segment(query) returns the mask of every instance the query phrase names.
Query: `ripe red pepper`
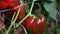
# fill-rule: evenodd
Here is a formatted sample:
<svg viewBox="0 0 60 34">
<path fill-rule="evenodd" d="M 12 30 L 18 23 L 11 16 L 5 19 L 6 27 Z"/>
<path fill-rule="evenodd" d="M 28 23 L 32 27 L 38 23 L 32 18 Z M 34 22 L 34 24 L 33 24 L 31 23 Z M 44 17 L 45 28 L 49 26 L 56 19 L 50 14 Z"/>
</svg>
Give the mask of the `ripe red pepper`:
<svg viewBox="0 0 60 34">
<path fill-rule="evenodd" d="M 16 20 L 21 20 L 24 16 L 24 6 L 21 6 L 20 8 L 20 12 L 18 16 L 18 19 Z M 16 12 L 18 11 L 18 8 L 14 8 L 13 11 Z M 20 4 L 17 0 L 16 5 L 15 7 L 19 5 L 20 5 Z"/>
<path fill-rule="evenodd" d="M 18 20 L 21 20 L 24 16 L 24 6 L 20 7 L 20 12 L 18 16 Z M 18 10 L 18 8 L 12 10 L 15 12 L 19 11 Z"/>
<path fill-rule="evenodd" d="M 32 26 L 32 22 L 33 23 L 35 19 L 31 17 L 29 17 L 25 20 L 26 24 L 26 28 L 27 30 L 31 27 L 29 26 Z"/>
<path fill-rule="evenodd" d="M 6 15 L 10 18 L 12 18 L 13 14 L 13 13 L 18 11 L 18 8 L 14 8 L 13 10 L 5 12 L 5 16 Z M 18 16 L 18 19 L 16 20 L 21 20 L 24 16 L 24 6 L 23 6 L 21 7 L 20 8 L 20 12 Z M 20 5 L 19 4 L 18 0 L 16 3 L 16 6 Z"/>
<path fill-rule="evenodd" d="M 14 7 L 14 0 L 6 0 L 6 1 L 8 5 L 8 7 L 11 7 L 9 8 Z"/>
<path fill-rule="evenodd" d="M 43 34 L 44 31 L 46 27 L 46 22 L 44 18 L 45 17 L 39 18 L 35 18 L 37 19 L 30 17 L 29 17 L 25 20 L 26 24 L 26 29 L 28 30 L 32 28 L 33 34 Z"/>
<path fill-rule="evenodd" d="M 24 16 L 24 7 L 23 5 L 20 9 L 20 12 L 18 16 L 18 20 L 21 20 Z"/>
<path fill-rule="evenodd" d="M 0 10 L 5 9 L 7 7 L 7 3 L 3 1 L 1 1 L 0 4 Z"/>
</svg>

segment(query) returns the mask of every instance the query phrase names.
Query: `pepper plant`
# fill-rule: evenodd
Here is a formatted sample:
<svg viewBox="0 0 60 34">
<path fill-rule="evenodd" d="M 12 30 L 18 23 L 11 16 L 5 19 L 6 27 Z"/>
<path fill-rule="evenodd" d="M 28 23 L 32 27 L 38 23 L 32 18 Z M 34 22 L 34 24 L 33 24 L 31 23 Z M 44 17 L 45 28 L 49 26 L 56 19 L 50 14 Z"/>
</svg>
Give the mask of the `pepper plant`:
<svg viewBox="0 0 60 34">
<path fill-rule="evenodd" d="M 60 29 L 58 24 L 58 20 L 57 17 L 58 19 L 57 14 L 60 15 L 57 8 L 59 8 L 60 4 L 59 6 L 60 0 L 1 0 L 0 3 L 0 8 L 1 6 L 0 11 L 0 16 L 2 12 L 3 13 L 8 17 L 10 21 L 9 24 L 10 24 L 8 28 L 4 28 L 0 30 L 1 32 L 1 34 L 9 34 L 14 30 L 14 26 L 16 30 L 17 29 L 20 27 L 22 27 L 22 28 L 25 33 L 26 34 L 50 34 L 49 31 L 50 30 L 48 30 L 50 26 L 52 33 L 51 34 L 53 33 L 54 34 L 59 34 L 60 33 Z M 14 33 L 16 34 L 15 31 Z M 50 19 L 51 19 L 51 20 L 50 21 Z"/>
</svg>

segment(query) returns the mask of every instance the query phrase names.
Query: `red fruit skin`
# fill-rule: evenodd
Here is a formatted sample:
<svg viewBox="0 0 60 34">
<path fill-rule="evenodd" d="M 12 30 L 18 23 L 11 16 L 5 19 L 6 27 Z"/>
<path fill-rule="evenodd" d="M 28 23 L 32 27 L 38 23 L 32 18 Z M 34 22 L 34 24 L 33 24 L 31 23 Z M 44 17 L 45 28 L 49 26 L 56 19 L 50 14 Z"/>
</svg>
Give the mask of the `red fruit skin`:
<svg viewBox="0 0 60 34">
<path fill-rule="evenodd" d="M 8 0 L 6 1 L 8 5 L 8 7 L 14 7 L 14 0 Z"/>
<path fill-rule="evenodd" d="M 28 17 L 25 22 L 26 22 L 26 28 L 28 31 L 31 25 L 32 27 L 32 23 L 33 23 L 35 19 L 31 17 Z"/>
<path fill-rule="evenodd" d="M 7 8 L 7 3 L 3 1 L 1 2 L 0 3 L 0 10 Z"/>
<path fill-rule="evenodd" d="M 21 7 L 20 10 L 20 12 L 18 16 L 17 20 L 21 20 L 24 16 L 24 7 Z M 14 12 L 18 12 L 16 11 L 11 10 L 11 11 L 4 12 L 6 13 L 4 14 L 10 18 L 12 18 L 12 17 L 14 13 Z"/>
<path fill-rule="evenodd" d="M 24 16 L 24 7 L 21 7 L 20 10 L 20 12 L 18 16 L 17 20 L 21 20 Z M 9 18 L 13 18 L 12 17 L 15 11 L 16 13 L 18 10 L 19 9 L 15 10 L 17 11 L 13 10 L 5 12 L 5 15 L 9 17 Z"/>
<path fill-rule="evenodd" d="M 20 9 L 20 12 L 18 16 L 18 20 L 21 20 L 24 16 L 24 7 L 23 5 Z"/>
<path fill-rule="evenodd" d="M 26 19 L 26 29 L 29 30 L 31 26 L 32 28 L 33 34 L 43 34 L 44 31 L 46 27 L 46 22 L 44 18 L 40 19 L 42 18 L 35 19 L 30 17 Z"/>
<path fill-rule="evenodd" d="M 7 4 L 8 2 L 8 7 L 11 8 L 16 6 L 20 4 L 18 1 L 19 0 L 14 1 L 16 0 L 6 0 Z"/>
<path fill-rule="evenodd" d="M 10 18 L 12 18 L 13 14 L 13 13 L 18 11 L 18 8 L 13 8 L 13 10 L 5 12 L 5 15 L 9 17 Z M 20 7 L 20 12 L 18 16 L 17 20 L 21 20 L 24 16 L 24 6 Z M 18 0 L 17 2 L 16 0 L 16 6 L 20 5 L 19 4 Z M 11 2 L 14 2 L 12 1 L 14 0 L 10 1 L 12 0 L 9 0 L 8 2 L 9 3 L 9 1 Z M 13 5 L 12 4 L 12 6 L 13 6 Z"/>
<path fill-rule="evenodd" d="M 43 33 L 46 28 L 46 22 L 43 17 L 42 19 L 40 18 L 36 19 L 36 20 L 33 25 L 33 30 L 34 34 L 43 34 Z"/>
<path fill-rule="evenodd" d="M 24 6 L 21 6 L 20 8 L 20 12 L 18 16 L 17 20 L 21 20 L 24 16 Z M 19 11 L 18 10 L 18 8 L 16 8 L 19 4 L 19 2 L 16 2 L 16 7 L 12 10 L 15 12 Z"/>
</svg>

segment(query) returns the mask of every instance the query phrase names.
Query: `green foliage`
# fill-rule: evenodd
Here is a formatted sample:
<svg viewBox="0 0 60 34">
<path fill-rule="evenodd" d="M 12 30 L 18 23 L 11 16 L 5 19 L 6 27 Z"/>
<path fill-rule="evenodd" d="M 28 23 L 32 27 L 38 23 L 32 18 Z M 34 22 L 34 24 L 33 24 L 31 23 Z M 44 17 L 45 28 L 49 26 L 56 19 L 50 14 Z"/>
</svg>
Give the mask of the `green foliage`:
<svg viewBox="0 0 60 34">
<path fill-rule="evenodd" d="M 44 3 L 44 7 L 49 14 L 49 16 L 53 18 L 55 20 L 57 20 L 57 16 L 56 18 L 57 14 L 56 5 L 55 3 Z"/>
<path fill-rule="evenodd" d="M 26 6 L 30 6 L 27 8 L 30 9 L 29 11 L 25 16 L 20 22 L 16 24 L 16 28 L 28 17 L 37 9 L 35 8 L 39 8 L 41 12 L 41 15 L 42 13 L 45 17 L 49 17 L 53 18 L 56 22 L 57 20 L 57 9 L 56 9 L 59 5 L 60 7 L 60 0 L 41 0 L 33 1 L 33 3 L 32 0 L 23 0 L 28 2 L 32 2 L 32 4 L 33 5 L 29 4 Z M 54 24 L 53 22 L 51 25 L 51 27 L 53 32 L 56 32 L 56 34 L 60 34 L 60 31 L 59 26 L 55 25 Z M 17 14 L 17 15 L 12 18 L 10 27 L 8 28 L 7 32 L 9 32 L 14 24 L 15 24 L 17 18 L 19 13 L 19 10 Z M 46 29 L 44 33 L 44 34 L 48 34 L 48 23 L 46 23 Z M 25 28 L 23 27 L 25 26 L 22 26 L 26 34 L 27 34 L 27 32 Z M 33 32 L 30 30 L 31 33 L 30 34 Z M 48 19 L 50 18 L 46 18 Z M 32 12 L 32 10 L 33 10 L 33 11 Z M 1 14 L 1 13 L 0 12 L 0 14 Z M 14 17 L 15 17 L 15 18 L 14 19 Z M 2 31 L 3 33 L 3 30 Z M 5 33 L 5 30 L 4 31 Z"/>
<path fill-rule="evenodd" d="M 54 23 L 52 23 L 51 26 L 53 32 L 57 31 L 56 30 Z"/>
</svg>

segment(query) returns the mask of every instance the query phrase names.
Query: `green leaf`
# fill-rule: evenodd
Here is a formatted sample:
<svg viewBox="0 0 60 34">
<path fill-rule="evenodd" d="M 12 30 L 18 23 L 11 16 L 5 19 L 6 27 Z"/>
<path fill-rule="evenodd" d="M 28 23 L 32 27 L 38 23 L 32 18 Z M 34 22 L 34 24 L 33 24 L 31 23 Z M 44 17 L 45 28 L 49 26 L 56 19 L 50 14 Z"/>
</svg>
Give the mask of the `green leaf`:
<svg viewBox="0 0 60 34">
<path fill-rule="evenodd" d="M 48 34 L 48 22 L 47 20 L 46 27 L 46 28 L 43 34 Z"/>
<path fill-rule="evenodd" d="M 55 2 L 57 0 L 52 0 L 50 1 Z"/>
<path fill-rule="evenodd" d="M 49 14 L 49 16 L 53 18 L 55 20 L 57 20 L 56 17 L 57 14 L 56 5 L 55 3 L 44 3 L 44 7 Z"/>
<path fill-rule="evenodd" d="M 57 34 L 60 34 L 60 29 L 57 29 Z"/>
<path fill-rule="evenodd" d="M 53 32 L 55 32 L 55 26 L 53 22 L 51 25 L 51 27 Z"/>
</svg>

